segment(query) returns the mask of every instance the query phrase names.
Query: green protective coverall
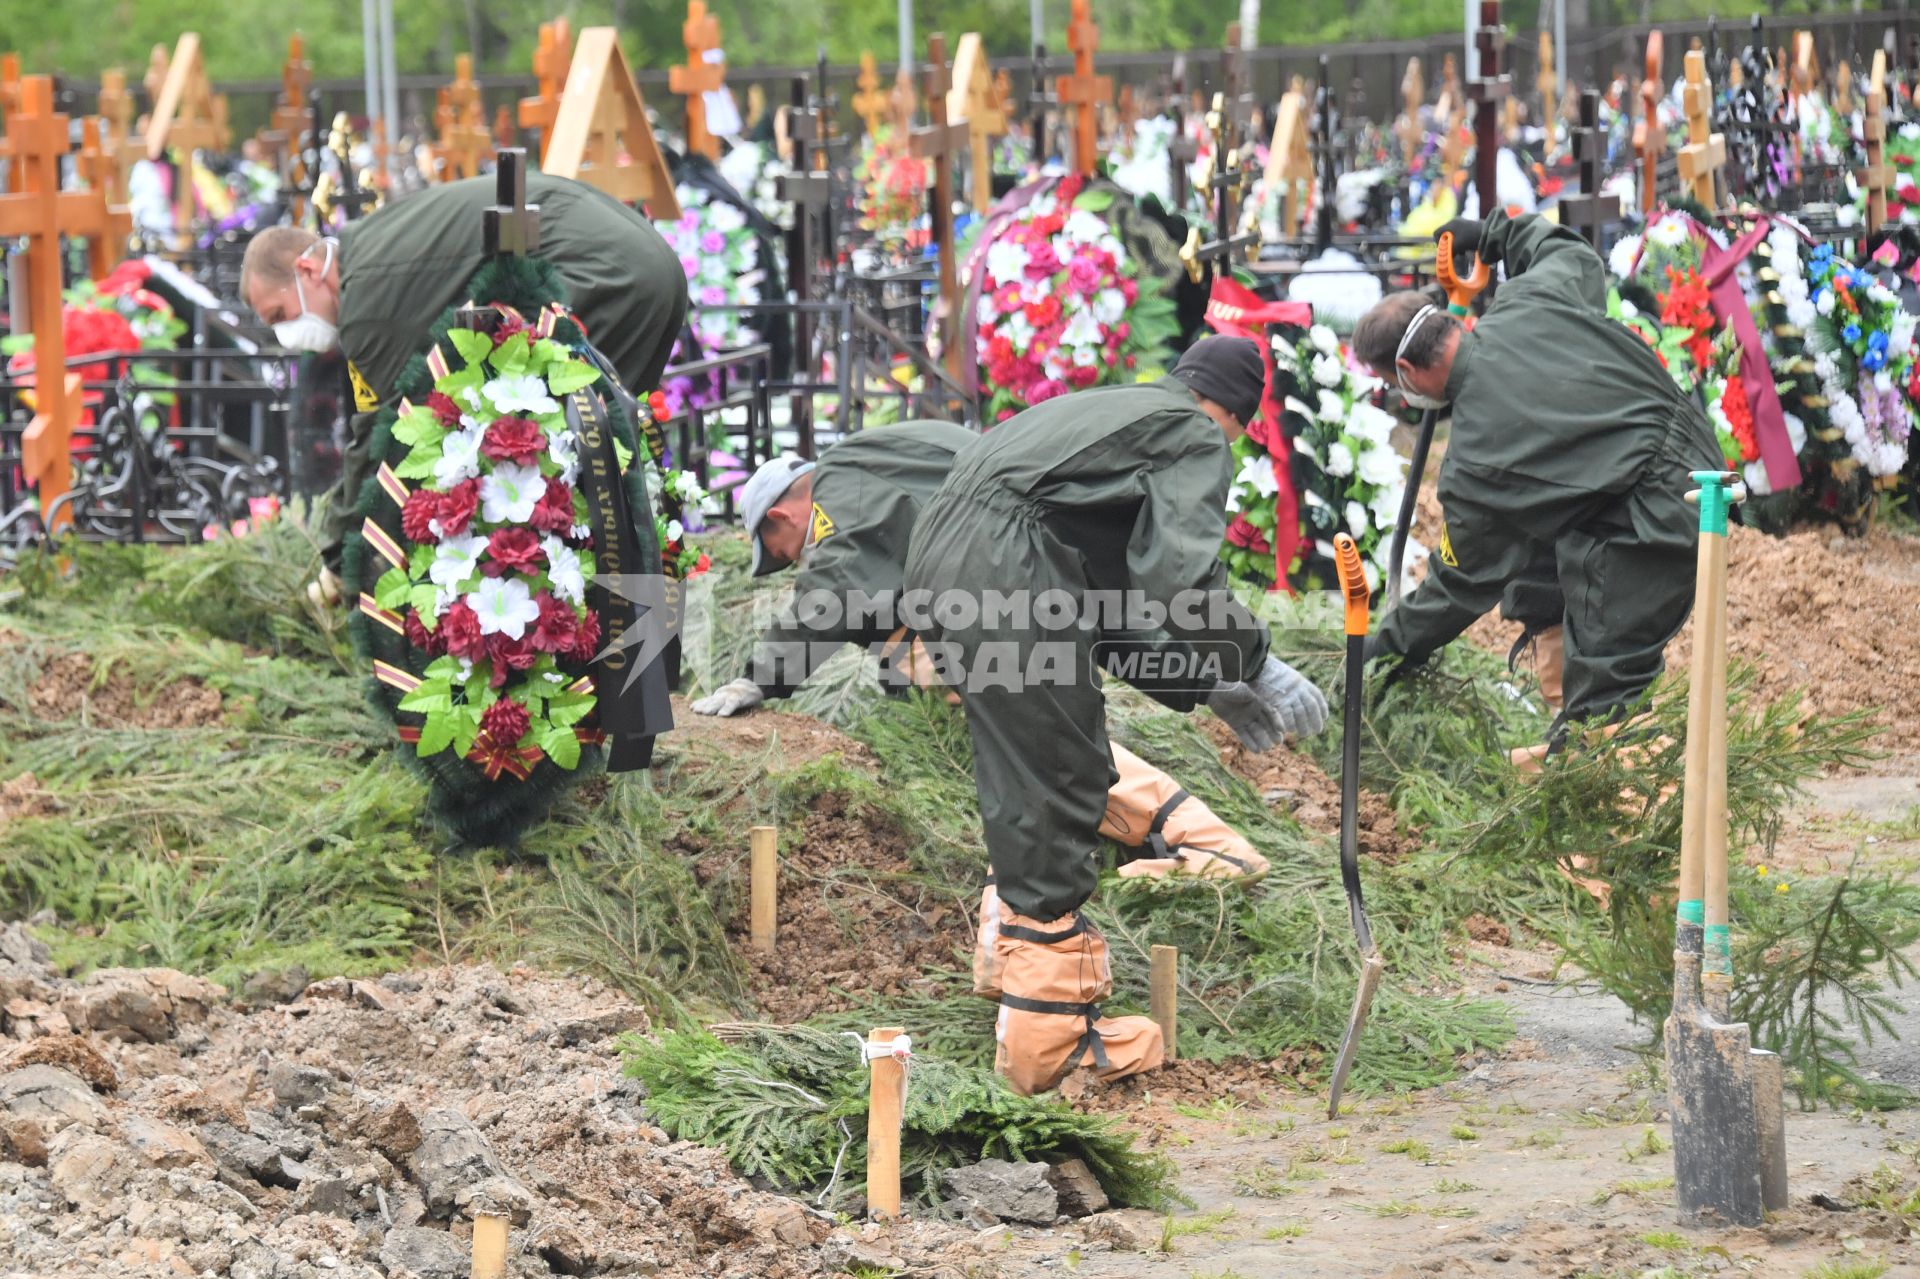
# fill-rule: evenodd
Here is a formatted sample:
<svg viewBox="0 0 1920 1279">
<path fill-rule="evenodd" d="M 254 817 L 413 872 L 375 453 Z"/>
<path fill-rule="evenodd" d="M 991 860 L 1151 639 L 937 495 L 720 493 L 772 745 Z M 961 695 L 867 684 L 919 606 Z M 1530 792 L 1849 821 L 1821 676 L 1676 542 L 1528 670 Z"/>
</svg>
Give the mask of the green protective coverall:
<svg viewBox="0 0 1920 1279">
<path fill-rule="evenodd" d="M 786 698 L 843 645 L 849 642 L 869 646 L 883 642 L 900 626 L 897 616 L 911 531 L 923 505 L 936 493 L 953 467 L 955 454 L 982 438 L 973 431 L 946 421 L 912 421 L 860 431 L 823 451 L 811 476 L 814 508 L 811 535 L 790 602 L 763 634 L 745 673 L 768 698 Z"/>
<path fill-rule="evenodd" d="M 1252 678 L 1267 656 L 1268 631 L 1230 596 L 1220 555 L 1232 465 L 1227 439 L 1184 386 L 1163 382 L 1097 389 L 1045 401 L 991 432 L 957 456 L 951 475 L 919 517 L 906 566 L 903 617 L 924 638 L 936 669 L 961 693 L 969 726 L 986 843 L 1001 900 L 1017 915 L 1052 921 L 1076 910 L 1096 889 L 1104 805 L 1115 779 L 1098 666 L 1114 668 L 1142 652 L 1223 654 L 1222 679 Z M 1126 614 L 1095 615 L 1083 602 L 1089 592 L 1126 592 L 1164 607 L 1188 592 L 1204 592 L 1212 608 L 1172 608 L 1160 624 L 1141 628 Z M 1190 711 L 1212 690 L 1212 677 L 1145 678 L 1137 665 L 1124 672 L 1130 682 L 1170 708 Z M 1017 592 L 1028 592 L 1031 609 L 967 607 Z M 1072 619 L 1064 625 L 1040 597 L 1051 590 L 1071 601 Z M 916 617 L 916 593 L 922 593 L 926 616 Z"/>
<path fill-rule="evenodd" d="M 1606 315 L 1607 277 L 1602 259 L 1579 235 L 1536 216 L 1495 212 L 1485 222 L 1478 254 L 1489 265 L 1504 263 L 1507 277 L 1487 313 L 1461 338 L 1446 388 L 1453 426 L 1437 485 L 1446 520 L 1425 581 L 1382 621 L 1375 651 L 1421 662 L 1505 598 L 1510 615 L 1536 629 L 1564 612 L 1564 720 L 1610 713 L 1634 702 L 1662 672 L 1664 647 L 1683 624 L 1693 599 L 1698 517 L 1686 501 L 1691 471 L 1724 467 L 1715 437 L 1702 412 L 1681 392 L 1645 342 Z"/>
<path fill-rule="evenodd" d="M 497 204 L 495 178 L 481 177 L 439 185 L 404 198 L 339 231 L 340 333 L 355 402 L 340 480 L 330 506 L 327 544 L 338 545 L 369 469 L 367 459 L 374 415 L 394 400 L 396 382 L 409 359 L 423 352 L 431 327 L 445 311 L 470 300 L 465 290 L 486 260 L 482 211 Z M 636 396 L 654 390 L 684 320 L 688 302 L 684 272 L 662 236 L 643 215 L 584 183 L 534 173 L 527 178 L 527 202 L 539 206 L 539 256 L 555 264 L 565 284 L 568 304 L 593 343 Z"/>
</svg>

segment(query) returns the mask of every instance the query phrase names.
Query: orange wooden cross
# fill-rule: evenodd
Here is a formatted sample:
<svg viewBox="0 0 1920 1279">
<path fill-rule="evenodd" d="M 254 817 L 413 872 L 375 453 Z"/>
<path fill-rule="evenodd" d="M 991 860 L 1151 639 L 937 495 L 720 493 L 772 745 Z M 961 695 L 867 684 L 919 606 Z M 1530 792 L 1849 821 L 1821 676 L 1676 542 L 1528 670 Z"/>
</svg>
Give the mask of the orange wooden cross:
<svg viewBox="0 0 1920 1279">
<path fill-rule="evenodd" d="M 9 52 L 0 55 L 0 159 L 12 161 L 16 159 L 14 148 L 4 131 L 20 108 L 20 71 L 18 54 Z M 0 191 L 16 191 L 21 189 L 22 180 L 17 163 L 9 163 L 5 185 L 0 187 Z"/>
<path fill-rule="evenodd" d="M 458 54 L 454 82 L 438 91 L 435 117 L 440 139 L 432 149 L 440 181 L 479 176 L 481 163 L 492 154 L 492 138 L 487 129 L 480 87 L 472 78 L 472 59 L 470 54 Z"/>
<path fill-rule="evenodd" d="M 312 126 L 312 112 L 308 101 L 312 79 L 311 65 L 305 57 L 303 36 L 297 32 L 289 38 L 287 59 L 283 65 L 282 90 L 271 114 L 269 126 L 260 136 L 277 161 L 299 153 Z"/>
<path fill-rule="evenodd" d="M 720 49 L 720 30 L 717 20 L 708 13 L 704 0 L 688 0 L 688 15 L 683 27 L 683 40 L 687 57 L 686 64 L 669 68 L 669 90 L 685 98 L 686 138 L 688 151 L 716 161 L 720 156 L 719 140 L 708 131 L 704 93 L 720 90 L 724 83 L 724 63 L 707 59 L 707 53 Z"/>
<path fill-rule="evenodd" d="M 992 153 L 994 138 L 1006 134 L 1010 114 L 1006 100 L 998 95 L 979 32 L 969 32 L 962 35 L 954 60 L 952 85 L 948 95 L 947 118 L 967 124 L 971 154 L 970 198 L 976 212 L 985 215 L 992 203 Z"/>
<path fill-rule="evenodd" d="M 1888 91 L 1886 81 L 1886 52 L 1882 49 L 1874 52 L 1863 112 L 1863 134 L 1867 167 L 1856 176 L 1868 196 L 1866 222 L 1869 233 L 1879 230 L 1887 222 L 1887 193 L 1893 182 L 1893 171 L 1887 164 L 1884 150 L 1887 128 Z"/>
<path fill-rule="evenodd" d="M 926 83 L 931 123 L 928 128 L 912 130 L 911 139 L 912 153 L 933 165 L 928 195 L 933 235 L 939 254 L 939 288 L 944 307 L 945 349 L 948 369 L 958 376 L 968 362 L 958 339 L 961 331 L 958 312 L 960 302 L 953 235 L 953 159 L 967 144 L 969 130 L 965 123 L 951 123 L 948 117 L 950 83 L 944 35 L 935 31 L 928 40 L 929 66 Z"/>
<path fill-rule="evenodd" d="M 539 87 L 535 97 L 521 99 L 518 104 L 518 122 L 521 129 L 539 129 L 541 136 L 541 160 L 544 167 L 563 90 L 568 77 L 573 48 L 570 24 L 565 17 L 541 24 L 533 64 Z"/>
<path fill-rule="evenodd" d="M 1656 29 L 1648 34 L 1645 59 L 1645 77 L 1641 85 L 1642 117 L 1635 125 L 1633 137 L 1634 145 L 1641 158 L 1642 170 L 1641 204 L 1643 213 L 1650 218 L 1657 206 L 1656 179 L 1659 157 L 1664 152 L 1666 143 L 1665 132 L 1658 122 L 1658 104 L 1663 96 L 1662 83 L 1663 46 L 1661 33 Z"/>
<path fill-rule="evenodd" d="M 1099 28 L 1091 19 L 1089 0 L 1073 0 L 1071 21 L 1068 27 L 1068 45 L 1074 56 L 1074 72 L 1057 80 L 1057 97 L 1063 107 L 1073 107 L 1075 113 L 1073 167 L 1083 178 L 1095 176 L 1098 158 L 1098 109 L 1112 100 L 1114 86 L 1110 77 L 1094 74 L 1094 56 L 1098 48 Z"/>
<path fill-rule="evenodd" d="M 61 237 L 64 219 L 75 202 L 60 192 L 60 163 L 69 146 L 69 118 L 54 112 L 51 77 L 33 76 L 21 81 L 17 108 L 6 120 L 14 163 L 22 169 L 20 193 L 0 195 L 0 235 L 27 239 L 27 287 L 35 362 L 34 415 L 22 439 L 22 466 L 28 480 L 36 485 L 44 519 L 54 525 L 53 509 L 71 487 L 69 443 L 81 411 L 80 376 L 65 371 L 66 354 L 63 335 L 62 260 Z M 63 505 L 56 522 L 64 527 L 72 518 Z M 94 192 L 86 194 L 95 205 L 103 202 L 100 192 Z"/>
<path fill-rule="evenodd" d="M 870 50 L 863 50 L 860 57 L 860 71 L 856 82 L 859 90 L 852 99 L 853 108 L 863 121 L 867 134 L 872 137 L 877 134 L 879 123 L 886 119 L 890 111 L 889 95 L 882 90 L 874 55 Z"/>
<path fill-rule="evenodd" d="M 672 220 L 680 216 L 674 185 L 647 118 L 644 102 L 613 27 L 585 28 L 570 61 L 569 74 L 550 133 L 551 141 L 541 167 L 548 173 L 588 183 L 624 202 L 645 204 L 650 218 Z"/>
</svg>

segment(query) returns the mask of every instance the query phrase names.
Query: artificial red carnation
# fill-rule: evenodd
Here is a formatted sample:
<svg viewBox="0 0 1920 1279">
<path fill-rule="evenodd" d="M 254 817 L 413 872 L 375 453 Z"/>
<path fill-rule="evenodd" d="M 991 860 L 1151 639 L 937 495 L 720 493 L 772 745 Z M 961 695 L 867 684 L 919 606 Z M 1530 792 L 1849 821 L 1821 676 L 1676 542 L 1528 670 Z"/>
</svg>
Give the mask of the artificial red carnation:
<svg viewBox="0 0 1920 1279">
<path fill-rule="evenodd" d="M 464 534 L 479 506 L 479 487 L 476 479 L 465 479 L 440 496 L 439 517 L 444 536 L 458 536 Z"/>
<path fill-rule="evenodd" d="M 572 650 L 580 618 L 572 605 L 560 600 L 547 591 L 541 591 L 534 598 L 541 612 L 530 635 L 533 648 L 543 652 L 560 653 Z"/>
<path fill-rule="evenodd" d="M 590 608 L 578 621 L 572 646 L 567 655 L 574 662 L 588 662 L 598 653 L 601 642 L 601 626 L 598 613 Z"/>
<path fill-rule="evenodd" d="M 489 459 L 525 465 L 531 463 L 546 447 L 546 435 L 534 421 L 518 417 L 503 417 L 488 425 L 481 442 L 480 452 Z"/>
<path fill-rule="evenodd" d="M 556 477 L 549 477 L 546 482 L 546 491 L 537 504 L 529 520 L 534 528 L 546 532 L 564 534 L 573 527 L 575 514 L 572 490 Z"/>
<path fill-rule="evenodd" d="M 516 334 L 525 332 L 529 329 L 523 318 L 515 314 L 503 313 L 493 333 L 493 340 L 496 348 L 504 344 Z"/>
<path fill-rule="evenodd" d="M 455 602 L 440 619 L 438 629 L 448 654 L 473 661 L 484 660 L 487 656 L 486 637 L 482 635 L 477 616 L 464 599 Z"/>
<path fill-rule="evenodd" d="M 535 530 L 523 527 L 498 528 L 490 535 L 487 550 L 491 566 L 502 572 L 533 573 L 544 554 Z M 499 576 L 498 572 L 489 575 Z"/>
<path fill-rule="evenodd" d="M 1099 377 L 1099 369 L 1095 366 L 1086 366 L 1076 365 L 1069 368 L 1066 372 L 1066 380 L 1074 387 L 1078 389 L 1085 389 L 1093 386 Z"/>
<path fill-rule="evenodd" d="M 504 672 L 508 670 L 519 671 L 528 669 L 539 657 L 529 634 L 525 633 L 518 639 L 511 638 L 504 632 L 496 632 L 487 638 L 488 655 L 493 664 L 497 676 L 496 685 L 504 680 Z"/>
<path fill-rule="evenodd" d="M 480 728 L 495 745 L 512 748 L 531 728 L 531 714 L 525 705 L 511 698 L 502 697 L 481 713 Z"/>
<path fill-rule="evenodd" d="M 429 525 L 441 516 L 442 495 L 429 489 L 421 488 L 409 494 L 401 512 L 401 528 L 406 538 L 417 544 L 437 544 L 440 539 Z"/>
<path fill-rule="evenodd" d="M 458 425 L 461 415 L 458 405 L 447 395 L 435 390 L 428 395 L 426 406 L 441 425 L 450 428 Z"/>
<path fill-rule="evenodd" d="M 1263 532 L 1242 516 L 1237 514 L 1230 523 L 1226 532 L 1226 540 L 1232 545 L 1261 554 L 1271 553 L 1272 545 Z"/>
<path fill-rule="evenodd" d="M 445 651 L 444 632 L 437 630 L 429 630 L 417 610 L 409 609 L 403 621 L 404 635 L 412 646 L 433 655 L 437 655 Z"/>
</svg>

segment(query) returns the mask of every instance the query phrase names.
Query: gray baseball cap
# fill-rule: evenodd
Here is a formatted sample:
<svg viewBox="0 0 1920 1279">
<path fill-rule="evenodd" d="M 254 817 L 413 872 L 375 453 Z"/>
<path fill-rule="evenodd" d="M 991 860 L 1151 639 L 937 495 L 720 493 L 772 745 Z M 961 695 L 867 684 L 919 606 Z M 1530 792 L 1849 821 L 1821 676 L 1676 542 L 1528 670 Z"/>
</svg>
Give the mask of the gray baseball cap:
<svg viewBox="0 0 1920 1279">
<path fill-rule="evenodd" d="M 787 566 L 784 561 L 777 561 L 765 549 L 760 538 L 761 526 L 770 508 L 780 500 L 796 480 L 815 469 L 816 463 L 788 455 L 773 459 L 761 465 L 740 490 L 739 503 L 744 527 L 753 540 L 752 576 L 762 576 Z"/>
</svg>

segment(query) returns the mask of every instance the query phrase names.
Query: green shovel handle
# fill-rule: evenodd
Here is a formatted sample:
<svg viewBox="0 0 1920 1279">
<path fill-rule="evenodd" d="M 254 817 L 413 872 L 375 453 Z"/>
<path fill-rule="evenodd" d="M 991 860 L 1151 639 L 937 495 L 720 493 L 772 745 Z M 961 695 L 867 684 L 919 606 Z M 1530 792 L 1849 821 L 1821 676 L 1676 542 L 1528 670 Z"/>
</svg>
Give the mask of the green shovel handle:
<svg viewBox="0 0 1920 1279">
<path fill-rule="evenodd" d="M 1728 515 L 1733 496 L 1732 486 L 1739 478 L 1736 473 L 1723 471 L 1694 471 L 1689 473 L 1693 481 L 1700 485 L 1697 495 L 1700 514 L 1699 531 L 1703 534 L 1711 533 L 1724 537 L 1728 531 Z"/>
</svg>

